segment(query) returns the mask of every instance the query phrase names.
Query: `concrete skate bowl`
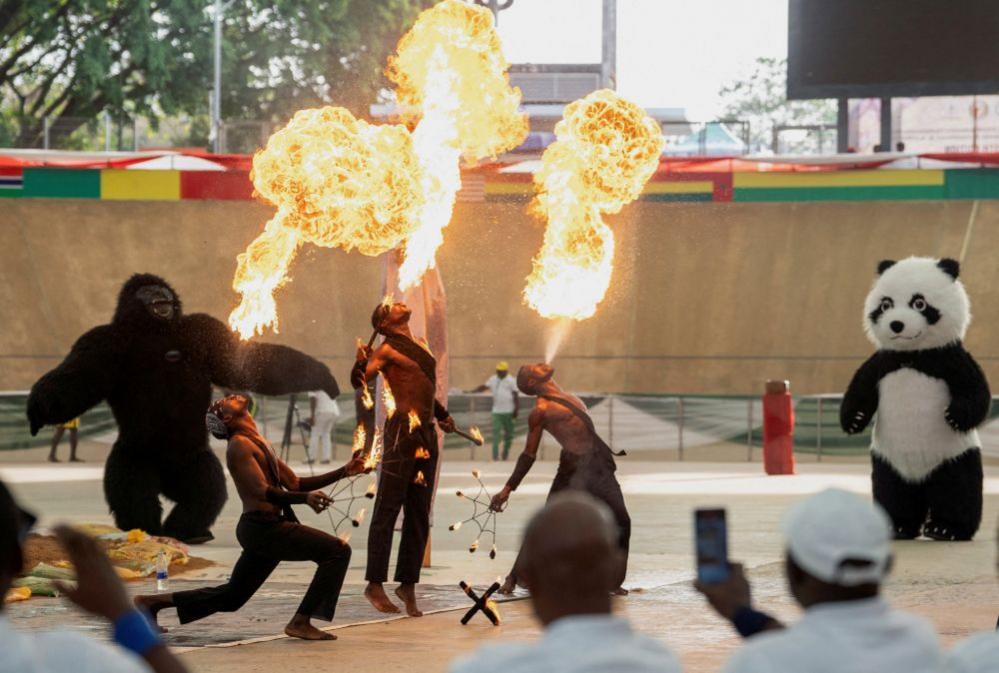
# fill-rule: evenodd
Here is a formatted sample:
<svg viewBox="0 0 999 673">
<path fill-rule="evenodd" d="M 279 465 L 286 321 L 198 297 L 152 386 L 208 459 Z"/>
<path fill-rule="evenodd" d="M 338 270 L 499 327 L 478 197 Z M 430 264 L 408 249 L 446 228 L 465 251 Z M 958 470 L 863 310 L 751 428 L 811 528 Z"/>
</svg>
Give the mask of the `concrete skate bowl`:
<svg viewBox="0 0 999 673">
<path fill-rule="evenodd" d="M 999 242 L 999 202 L 953 200 L 771 203 L 701 203 L 635 202 L 612 220 L 618 241 L 612 290 L 594 318 L 574 327 L 555 361 L 560 381 L 570 389 L 642 394 L 756 395 L 767 378 L 787 378 L 796 394 L 842 392 L 855 368 L 871 350 L 861 331 L 861 305 L 878 260 L 916 254 L 957 257 L 965 247 L 963 279 L 971 295 L 975 317 L 967 343 L 993 380 L 999 380 L 999 349 L 993 336 L 999 323 L 999 266 L 990 259 Z M 119 286 L 134 271 L 163 274 L 178 290 L 188 311 L 205 311 L 224 319 L 238 299 L 230 288 L 236 257 L 255 236 L 273 211 L 254 202 L 198 200 L 162 202 L 24 198 L 5 201 L 0 223 L 0 390 L 24 390 L 61 359 L 81 332 L 110 318 Z M 549 325 L 521 303 L 521 292 L 544 231 L 526 212 L 524 202 L 459 203 L 438 257 L 448 295 L 452 386 L 465 388 L 480 384 L 500 357 L 516 364 L 542 359 Z M 381 298 L 383 260 L 306 246 L 292 267 L 292 281 L 278 293 L 282 332 L 265 338 L 298 347 L 325 360 L 342 381 L 346 380 L 356 337 L 365 336 L 371 307 Z"/>
</svg>

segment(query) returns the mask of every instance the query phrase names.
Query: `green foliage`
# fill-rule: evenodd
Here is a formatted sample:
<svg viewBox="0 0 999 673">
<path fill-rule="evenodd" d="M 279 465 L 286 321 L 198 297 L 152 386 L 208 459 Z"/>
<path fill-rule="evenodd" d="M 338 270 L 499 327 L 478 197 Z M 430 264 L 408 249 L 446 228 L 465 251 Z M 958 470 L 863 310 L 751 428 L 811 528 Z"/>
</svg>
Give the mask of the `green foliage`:
<svg viewBox="0 0 999 673">
<path fill-rule="evenodd" d="M 106 109 L 114 116 L 141 115 L 154 118 L 175 115 L 205 115 L 212 78 L 213 0 L 0 0 L 0 125 L 22 145 L 39 144 L 43 117 L 61 119 L 70 132 Z M 423 7 L 433 4 L 431 0 L 232 0 L 225 11 L 222 63 L 222 118 L 282 120 L 301 107 L 325 103 L 342 104 L 361 114 L 385 86 L 383 71 L 387 55 Z"/>
<path fill-rule="evenodd" d="M 783 124 L 836 124 L 836 100 L 825 100 L 789 101 L 786 97 L 786 76 L 787 64 L 785 59 L 758 58 L 750 77 L 727 84 L 720 89 L 719 96 L 724 104 L 723 116 L 749 121 L 751 125 L 751 144 L 754 151 L 771 146 L 773 126 Z"/>
</svg>

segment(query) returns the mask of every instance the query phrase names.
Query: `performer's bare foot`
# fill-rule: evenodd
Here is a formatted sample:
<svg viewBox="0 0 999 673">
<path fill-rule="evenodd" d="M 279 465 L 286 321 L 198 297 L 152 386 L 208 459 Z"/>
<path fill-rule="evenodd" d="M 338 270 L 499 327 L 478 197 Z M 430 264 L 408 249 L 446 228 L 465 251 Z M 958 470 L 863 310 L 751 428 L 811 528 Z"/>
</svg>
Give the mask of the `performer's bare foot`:
<svg viewBox="0 0 999 673">
<path fill-rule="evenodd" d="M 153 622 L 161 633 L 167 633 L 167 629 L 158 624 L 157 616 L 159 611 L 166 608 L 173 607 L 172 594 L 166 594 L 164 595 L 138 595 L 134 597 L 133 602 L 136 607 L 146 612 L 151 618 Z"/>
<path fill-rule="evenodd" d="M 423 617 L 422 611 L 418 608 L 416 600 L 414 584 L 400 584 L 395 590 L 395 594 L 404 602 L 408 616 L 413 617 Z"/>
<path fill-rule="evenodd" d="M 624 596 L 629 594 L 629 591 L 623 587 L 619 587 L 611 591 L 611 595 L 618 596 Z"/>
<path fill-rule="evenodd" d="M 399 608 L 390 600 L 385 591 L 382 583 L 369 582 L 364 591 L 364 595 L 377 610 L 384 613 L 400 613 Z"/>
<path fill-rule="evenodd" d="M 285 634 L 291 637 L 307 640 L 326 641 L 336 640 L 337 636 L 331 633 L 325 632 L 312 625 L 308 616 L 300 614 L 296 614 L 284 629 Z"/>
<path fill-rule="evenodd" d="M 502 585 L 498 590 L 498 593 L 505 595 L 511 595 L 516 589 L 517 584 L 516 579 L 513 574 L 509 574 L 505 579 Z"/>
</svg>

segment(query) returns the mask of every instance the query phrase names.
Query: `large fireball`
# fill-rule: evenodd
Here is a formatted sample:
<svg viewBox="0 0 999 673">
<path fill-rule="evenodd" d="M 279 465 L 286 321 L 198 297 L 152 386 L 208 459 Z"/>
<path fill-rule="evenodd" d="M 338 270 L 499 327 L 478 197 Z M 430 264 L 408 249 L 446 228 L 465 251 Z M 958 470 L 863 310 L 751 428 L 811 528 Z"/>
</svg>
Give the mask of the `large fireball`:
<svg viewBox="0 0 999 673">
<path fill-rule="evenodd" d="M 404 127 L 396 125 L 372 125 L 354 118 L 349 111 L 337 106 L 298 111 L 287 126 L 272 134 L 265 148 L 255 154 L 251 176 L 257 195 L 279 209 L 260 235 L 238 259 L 233 288 L 242 294 L 242 301 L 230 316 L 230 323 L 245 339 L 271 325 L 276 331 L 278 322 L 273 293 L 282 284 L 299 245 L 306 242 L 325 247 L 336 247 L 374 256 L 400 245 L 419 225 L 417 216 L 425 198 L 412 138 Z"/>
<path fill-rule="evenodd" d="M 614 235 L 601 216 L 619 212 L 624 205 L 639 197 L 645 184 L 657 168 L 664 141 L 659 125 L 640 108 L 609 90 L 599 90 L 567 106 L 563 118 L 555 127 L 556 141 L 543 153 L 541 169 L 533 176 L 537 194 L 531 205 L 532 211 L 547 223 L 542 249 L 536 257 L 524 293 L 524 301 L 543 317 L 581 320 L 591 317 L 606 294 L 613 269 Z"/>
</svg>

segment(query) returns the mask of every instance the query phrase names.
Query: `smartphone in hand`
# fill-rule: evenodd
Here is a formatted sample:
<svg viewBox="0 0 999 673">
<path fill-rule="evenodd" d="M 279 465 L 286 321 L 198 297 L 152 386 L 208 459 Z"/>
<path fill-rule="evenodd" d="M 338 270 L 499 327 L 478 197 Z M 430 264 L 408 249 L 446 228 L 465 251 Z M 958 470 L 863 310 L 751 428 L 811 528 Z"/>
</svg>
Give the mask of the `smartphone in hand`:
<svg viewBox="0 0 999 673">
<path fill-rule="evenodd" d="M 723 582 L 729 578 L 729 565 L 728 560 L 726 510 L 722 508 L 696 509 L 694 513 L 695 537 L 695 546 L 698 578 L 701 583 L 708 584 Z"/>
</svg>

